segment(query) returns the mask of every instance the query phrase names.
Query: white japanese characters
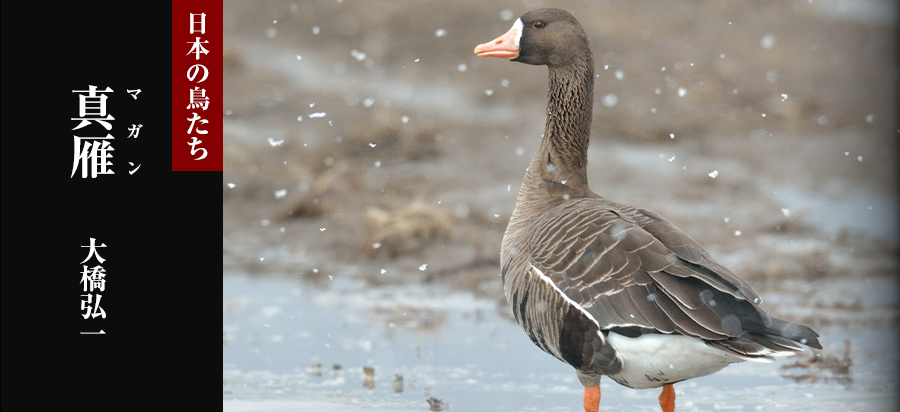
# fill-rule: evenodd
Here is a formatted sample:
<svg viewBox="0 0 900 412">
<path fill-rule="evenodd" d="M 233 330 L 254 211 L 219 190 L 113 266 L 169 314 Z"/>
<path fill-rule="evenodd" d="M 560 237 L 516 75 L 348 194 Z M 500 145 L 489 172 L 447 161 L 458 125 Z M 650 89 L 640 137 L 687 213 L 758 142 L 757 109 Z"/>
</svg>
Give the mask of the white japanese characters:
<svg viewBox="0 0 900 412">
<path fill-rule="evenodd" d="M 113 128 L 109 122 L 115 118 L 107 113 L 107 109 L 106 102 L 108 97 L 104 93 L 110 93 L 114 91 L 108 87 L 98 93 L 96 86 L 90 85 L 88 90 L 73 90 L 73 93 L 78 93 L 87 92 L 87 95 L 79 95 L 79 117 L 71 119 L 82 121 L 73 130 L 77 130 L 89 125 L 92 120 L 101 125 L 108 131 Z"/>
<path fill-rule="evenodd" d="M 80 246 L 89 249 L 87 257 L 81 263 L 83 267 L 81 281 L 84 292 L 90 292 L 87 294 L 82 294 L 81 307 L 83 319 L 102 317 L 102 319 L 106 319 L 106 312 L 100 305 L 102 296 L 99 292 L 105 291 L 105 281 L 106 272 L 102 265 L 106 260 L 98 253 L 97 248 L 106 248 L 105 242 L 96 246 L 96 238 L 90 238 L 90 244 Z M 86 264 L 93 258 L 98 263 L 92 267 Z"/>
<path fill-rule="evenodd" d="M 89 85 L 87 90 L 73 90 L 73 93 L 87 93 L 79 95 L 78 117 L 70 119 L 81 121 L 71 130 L 78 130 L 89 126 L 94 122 L 106 131 L 94 136 L 73 136 L 73 160 L 70 178 L 74 177 L 79 168 L 81 178 L 95 178 L 99 175 L 110 175 L 115 174 L 112 160 L 115 149 L 112 145 L 114 137 L 109 131 L 113 129 L 112 121 L 117 119 L 107 112 L 107 93 L 115 92 L 109 87 L 105 87 L 102 91 L 93 85 Z M 129 137 L 136 138 L 142 125 L 131 124 Z M 136 99 L 140 89 L 127 91 Z M 129 171 L 129 175 L 136 172 L 139 166 Z"/>
<path fill-rule="evenodd" d="M 202 135 L 208 132 L 200 129 L 198 124 L 205 124 L 209 121 L 203 118 L 196 112 L 191 111 L 192 117 L 185 118 L 190 122 L 188 133 L 191 156 L 197 156 L 193 160 L 201 160 L 207 157 L 207 149 L 198 146 L 203 142 L 195 136 L 191 136 L 192 132 Z M 186 109 L 207 111 L 210 99 L 206 94 L 206 89 L 196 86 L 189 91 L 189 97 Z M 207 79 L 209 73 L 207 68 L 203 65 L 198 63 L 190 66 L 187 70 L 187 79 L 192 82 L 201 83 Z M 190 12 L 190 34 L 198 33 L 205 34 L 205 25 L 206 13 L 196 14 Z M 208 41 L 201 41 L 201 37 L 195 37 L 194 41 L 187 43 L 192 45 L 187 55 L 194 54 L 194 60 L 200 60 L 201 54 L 205 57 L 209 52 L 202 44 L 208 44 Z M 202 69 L 203 75 L 198 81 L 197 76 Z"/>
</svg>

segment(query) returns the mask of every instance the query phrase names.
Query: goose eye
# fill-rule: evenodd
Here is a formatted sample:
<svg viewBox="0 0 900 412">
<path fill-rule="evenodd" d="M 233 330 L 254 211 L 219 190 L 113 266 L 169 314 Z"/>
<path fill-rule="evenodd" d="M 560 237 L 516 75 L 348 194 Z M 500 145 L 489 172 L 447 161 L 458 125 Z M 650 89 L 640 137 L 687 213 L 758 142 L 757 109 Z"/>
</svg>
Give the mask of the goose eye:
<svg viewBox="0 0 900 412">
<path fill-rule="evenodd" d="M 542 21 L 536 21 L 533 23 L 533 27 L 537 29 L 540 29 L 545 27 L 546 23 Z"/>
</svg>

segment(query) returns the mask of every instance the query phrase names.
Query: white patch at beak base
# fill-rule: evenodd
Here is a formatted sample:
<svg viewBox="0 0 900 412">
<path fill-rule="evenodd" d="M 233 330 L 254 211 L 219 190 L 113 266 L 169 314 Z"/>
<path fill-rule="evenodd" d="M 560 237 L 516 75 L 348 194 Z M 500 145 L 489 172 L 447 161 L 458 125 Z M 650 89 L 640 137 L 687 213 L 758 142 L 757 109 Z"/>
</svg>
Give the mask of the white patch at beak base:
<svg viewBox="0 0 900 412">
<path fill-rule="evenodd" d="M 521 17 L 514 22 L 513 27 L 511 28 L 516 30 L 516 36 L 514 40 L 514 44 L 516 47 L 520 47 L 520 39 L 522 35 L 523 29 L 523 24 L 521 20 Z"/>
</svg>

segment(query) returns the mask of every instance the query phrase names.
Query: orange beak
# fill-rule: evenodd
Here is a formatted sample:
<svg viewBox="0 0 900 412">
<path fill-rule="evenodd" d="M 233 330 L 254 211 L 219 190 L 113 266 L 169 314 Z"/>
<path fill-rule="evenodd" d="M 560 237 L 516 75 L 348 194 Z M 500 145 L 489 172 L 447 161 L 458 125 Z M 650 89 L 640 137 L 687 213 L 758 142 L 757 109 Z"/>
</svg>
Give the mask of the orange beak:
<svg viewBox="0 0 900 412">
<path fill-rule="evenodd" d="M 520 49 L 515 43 L 519 28 L 513 27 L 508 32 L 489 42 L 478 45 L 473 52 L 479 57 L 500 57 L 508 60 L 512 60 L 518 57 Z"/>
</svg>

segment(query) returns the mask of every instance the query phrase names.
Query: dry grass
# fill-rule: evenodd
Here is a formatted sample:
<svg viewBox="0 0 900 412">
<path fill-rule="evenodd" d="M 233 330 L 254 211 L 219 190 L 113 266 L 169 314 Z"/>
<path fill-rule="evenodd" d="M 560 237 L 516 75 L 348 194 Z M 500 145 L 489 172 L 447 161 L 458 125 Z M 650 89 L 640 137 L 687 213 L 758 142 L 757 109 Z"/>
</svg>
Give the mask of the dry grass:
<svg viewBox="0 0 900 412">
<path fill-rule="evenodd" d="M 356 127 L 342 139 L 341 154 L 351 157 L 389 157 L 394 159 L 421 160 L 435 157 L 440 154 L 437 144 L 436 137 L 438 133 L 437 129 L 429 125 L 421 127 L 403 127 L 399 115 L 389 111 L 379 111 L 365 122 Z"/>
<path fill-rule="evenodd" d="M 403 376 L 399 374 L 395 374 L 394 381 L 393 379 L 392 386 L 394 393 L 402 393 L 403 391 L 404 385 L 404 381 Z"/>
<path fill-rule="evenodd" d="M 435 397 L 431 397 L 426 400 L 429 405 L 429 411 L 444 411 L 449 409 L 449 403 Z"/>
<path fill-rule="evenodd" d="M 340 162 L 331 167 L 324 170 L 320 174 L 311 175 L 312 182 L 308 185 L 308 190 L 302 194 L 300 199 L 296 201 L 285 213 L 284 217 L 291 217 L 293 218 L 317 216 L 332 208 L 328 203 L 326 198 L 327 194 L 333 190 L 336 182 L 343 178 L 349 168 L 346 163 Z"/>
<path fill-rule="evenodd" d="M 420 250 L 436 239 L 448 236 L 453 228 L 453 217 L 447 212 L 431 204 L 418 200 L 411 203 L 402 205 L 391 210 L 386 210 L 373 206 L 368 207 L 366 211 L 366 219 L 370 229 L 370 234 L 362 248 L 365 254 L 373 257 L 382 252 L 393 258 L 402 253 Z"/>
<path fill-rule="evenodd" d="M 850 356 L 851 350 L 851 344 L 849 340 L 845 340 L 845 345 L 842 359 L 832 355 L 826 355 L 817 350 L 813 350 L 813 355 L 808 359 L 799 361 L 779 367 L 783 371 L 789 371 L 793 369 L 799 370 L 801 374 L 782 373 L 782 377 L 794 380 L 796 382 L 805 382 L 816 383 L 820 380 L 826 382 L 832 381 L 847 385 L 852 384 L 852 378 L 850 375 L 850 368 L 853 363 Z"/>
<path fill-rule="evenodd" d="M 375 384 L 374 379 L 375 375 L 375 371 L 374 367 L 366 366 L 362 368 L 364 376 L 363 385 L 366 389 L 374 389 Z"/>
</svg>

